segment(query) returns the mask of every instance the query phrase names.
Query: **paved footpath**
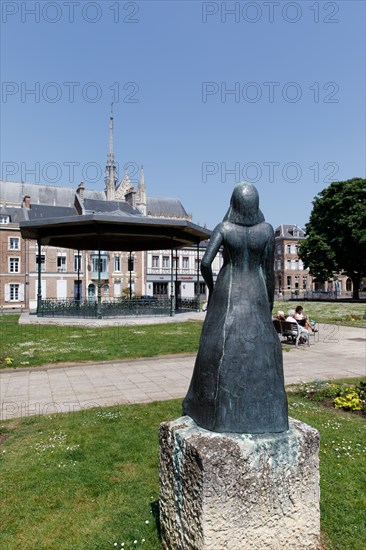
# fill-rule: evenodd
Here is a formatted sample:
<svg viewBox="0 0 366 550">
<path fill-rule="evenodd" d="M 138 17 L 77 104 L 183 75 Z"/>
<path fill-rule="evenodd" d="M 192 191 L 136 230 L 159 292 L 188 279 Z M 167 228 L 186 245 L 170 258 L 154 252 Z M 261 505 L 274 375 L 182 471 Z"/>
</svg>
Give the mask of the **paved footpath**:
<svg viewBox="0 0 366 550">
<path fill-rule="evenodd" d="M 147 402 L 177 398 L 182 398 L 186 394 L 194 366 L 195 354 L 164 356 L 154 358 L 93 363 L 82 363 L 69 365 L 47 366 L 30 369 L 13 369 L 0 372 L 0 420 L 43 414 L 52 414 L 56 412 L 71 412 L 91 407 L 109 406 L 118 404 Z M 311 337 L 311 346 L 302 345 L 297 349 L 292 346 L 289 352 L 283 351 L 286 384 L 308 381 L 353 377 L 366 377 L 366 329 L 328 325 L 320 325 L 320 332 Z"/>
</svg>

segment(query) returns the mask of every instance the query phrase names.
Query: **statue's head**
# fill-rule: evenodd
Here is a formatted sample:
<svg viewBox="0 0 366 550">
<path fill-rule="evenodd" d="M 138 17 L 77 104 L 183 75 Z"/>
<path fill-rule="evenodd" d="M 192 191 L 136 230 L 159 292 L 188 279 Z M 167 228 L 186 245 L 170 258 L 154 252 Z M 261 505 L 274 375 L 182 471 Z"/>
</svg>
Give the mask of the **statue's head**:
<svg viewBox="0 0 366 550">
<path fill-rule="evenodd" d="M 223 221 L 230 221 L 230 222 L 248 226 L 255 225 L 264 221 L 264 217 L 259 207 L 259 196 L 257 190 L 254 185 L 246 183 L 241 183 L 236 186 L 231 196 L 230 207 Z"/>
</svg>

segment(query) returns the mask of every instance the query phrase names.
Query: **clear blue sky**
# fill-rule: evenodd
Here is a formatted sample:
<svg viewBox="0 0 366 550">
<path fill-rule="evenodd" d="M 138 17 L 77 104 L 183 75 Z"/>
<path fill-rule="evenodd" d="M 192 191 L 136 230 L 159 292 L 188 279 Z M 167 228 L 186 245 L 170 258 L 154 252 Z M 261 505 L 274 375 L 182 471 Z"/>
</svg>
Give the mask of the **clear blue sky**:
<svg viewBox="0 0 366 550">
<path fill-rule="evenodd" d="M 276 226 L 282 223 L 307 223 L 314 196 L 332 181 L 365 176 L 365 1 L 318 2 L 310 1 L 284 2 L 116 1 L 65 1 L 17 2 L 2 0 L 1 46 L 1 162 L 3 179 L 73 186 L 83 179 L 88 188 L 102 189 L 108 142 L 108 122 L 110 103 L 114 98 L 115 152 L 119 165 L 143 166 L 149 195 L 179 197 L 195 222 L 214 227 L 223 218 L 234 185 L 243 179 L 255 183 L 260 193 L 261 207 L 267 221 Z"/>
</svg>

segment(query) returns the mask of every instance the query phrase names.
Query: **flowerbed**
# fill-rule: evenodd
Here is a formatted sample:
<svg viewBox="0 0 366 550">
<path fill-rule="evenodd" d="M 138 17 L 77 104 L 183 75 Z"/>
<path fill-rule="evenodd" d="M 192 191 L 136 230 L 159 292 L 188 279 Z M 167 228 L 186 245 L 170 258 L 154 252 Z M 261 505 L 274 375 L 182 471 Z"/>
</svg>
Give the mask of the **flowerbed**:
<svg viewBox="0 0 366 550">
<path fill-rule="evenodd" d="M 293 386 L 290 389 L 291 392 L 301 397 L 318 402 L 325 406 L 359 414 L 366 416 L 366 381 L 360 381 L 354 384 L 347 382 L 331 382 L 318 380 L 312 383 L 304 383 Z"/>
</svg>

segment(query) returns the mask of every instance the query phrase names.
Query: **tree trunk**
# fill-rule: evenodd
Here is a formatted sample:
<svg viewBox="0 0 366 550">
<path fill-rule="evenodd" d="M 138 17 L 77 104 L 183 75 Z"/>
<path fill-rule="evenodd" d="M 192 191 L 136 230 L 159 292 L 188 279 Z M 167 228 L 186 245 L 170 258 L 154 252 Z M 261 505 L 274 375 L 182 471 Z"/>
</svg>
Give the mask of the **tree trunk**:
<svg viewBox="0 0 366 550">
<path fill-rule="evenodd" d="M 360 279 L 361 281 L 360 274 L 358 273 L 354 273 L 350 275 L 350 277 L 352 281 L 353 286 L 353 290 L 352 299 L 357 300 L 359 300 L 359 295 Z"/>
</svg>

